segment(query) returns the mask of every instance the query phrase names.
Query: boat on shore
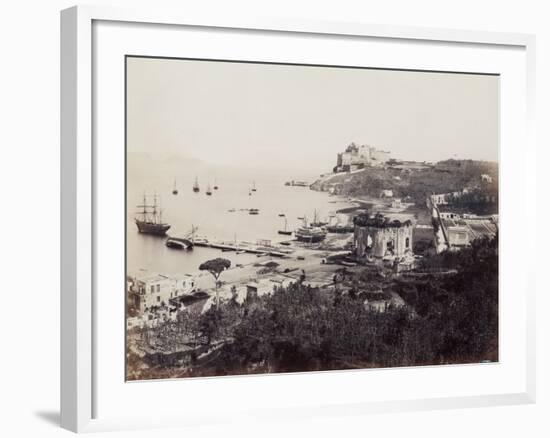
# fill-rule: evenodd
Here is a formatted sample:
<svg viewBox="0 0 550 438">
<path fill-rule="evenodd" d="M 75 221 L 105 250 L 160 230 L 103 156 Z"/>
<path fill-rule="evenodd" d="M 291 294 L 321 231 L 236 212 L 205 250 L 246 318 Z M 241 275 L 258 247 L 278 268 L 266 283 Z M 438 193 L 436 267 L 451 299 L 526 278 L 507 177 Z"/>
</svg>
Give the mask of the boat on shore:
<svg viewBox="0 0 550 438">
<path fill-rule="evenodd" d="M 316 243 L 321 241 L 325 239 L 327 234 L 327 231 L 320 227 L 304 226 L 295 231 L 294 234 L 297 240 L 303 242 L 312 243 Z"/>
<path fill-rule="evenodd" d="M 258 215 L 259 213 L 259 209 L 255 208 L 251 208 L 250 210 L 249 208 L 249 215 Z"/>
<path fill-rule="evenodd" d="M 314 210 L 314 215 L 313 220 L 310 224 L 310 226 L 315 227 L 323 227 L 328 224 L 328 222 L 319 220 L 317 210 Z"/>
<path fill-rule="evenodd" d="M 314 226 L 311 224 L 307 225 L 307 219 L 304 219 L 304 223 L 302 227 L 298 228 L 294 233 L 295 238 L 299 241 L 309 243 L 316 243 L 321 241 L 326 238 L 327 232 L 325 228 L 318 226 Z"/>
<path fill-rule="evenodd" d="M 153 204 L 147 204 L 147 195 L 144 193 L 143 204 L 136 206 L 142 210 L 137 213 L 135 218 L 135 222 L 138 229 L 139 233 L 160 236 L 165 236 L 167 231 L 170 229 L 171 225 L 162 221 L 162 211 L 160 207 L 160 202 L 157 195 L 153 195 Z"/>
<path fill-rule="evenodd" d="M 193 249 L 194 244 L 191 240 L 184 238 L 173 237 L 169 237 L 164 244 L 168 247 L 174 249 L 186 250 L 190 250 Z"/>
</svg>

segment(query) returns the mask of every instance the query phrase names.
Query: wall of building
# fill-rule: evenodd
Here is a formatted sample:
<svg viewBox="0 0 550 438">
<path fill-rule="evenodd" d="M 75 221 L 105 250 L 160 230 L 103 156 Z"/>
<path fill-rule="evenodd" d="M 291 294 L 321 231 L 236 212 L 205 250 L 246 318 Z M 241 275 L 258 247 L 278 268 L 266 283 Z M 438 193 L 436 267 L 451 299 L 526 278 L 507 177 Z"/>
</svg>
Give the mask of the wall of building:
<svg viewBox="0 0 550 438">
<path fill-rule="evenodd" d="M 349 170 L 354 166 L 367 166 L 374 165 L 376 166 L 385 164 L 390 158 L 390 152 L 386 151 L 378 150 L 374 147 L 370 146 L 366 144 L 358 146 L 354 143 L 351 143 L 344 152 L 337 154 L 337 162 L 336 167 L 338 171 L 345 171 Z"/>
<path fill-rule="evenodd" d="M 191 276 L 171 277 L 161 275 L 145 278 L 136 278 L 131 288 L 132 298 L 136 306 L 142 312 L 154 306 L 159 306 L 163 304 L 168 305 L 170 299 L 192 291 L 195 285 L 194 280 Z"/>
<path fill-rule="evenodd" d="M 356 251 L 356 255 L 361 258 L 372 256 L 376 258 L 381 258 L 388 256 L 402 257 L 411 252 L 413 245 L 413 227 L 410 225 L 399 227 L 386 227 L 382 228 L 374 227 L 364 227 L 356 226 L 354 232 L 354 240 Z M 393 251 L 388 250 L 393 247 Z"/>
<path fill-rule="evenodd" d="M 145 293 L 141 295 L 141 310 L 155 306 L 159 306 L 163 303 L 167 305 L 175 290 L 175 280 L 165 278 L 161 279 L 142 281 L 137 282 L 145 288 Z"/>
<path fill-rule="evenodd" d="M 461 247 L 469 245 L 469 236 L 468 229 L 464 227 L 447 227 L 447 231 L 450 247 Z"/>
<path fill-rule="evenodd" d="M 386 151 L 378 150 L 376 148 L 372 147 L 369 149 L 370 155 L 371 165 L 382 165 L 386 163 L 390 158 L 390 152 Z"/>
</svg>

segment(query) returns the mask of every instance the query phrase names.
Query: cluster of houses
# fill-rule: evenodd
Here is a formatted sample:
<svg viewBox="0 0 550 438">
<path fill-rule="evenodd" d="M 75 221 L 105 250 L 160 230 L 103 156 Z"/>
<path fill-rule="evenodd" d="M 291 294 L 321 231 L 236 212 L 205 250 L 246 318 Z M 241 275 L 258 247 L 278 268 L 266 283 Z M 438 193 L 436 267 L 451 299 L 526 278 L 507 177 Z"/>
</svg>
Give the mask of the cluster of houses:
<svg viewBox="0 0 550 438">
<path fill-rule="evenodd" d="M 127 318 L 127 324 L 129 329 L 137 326 L 154 325 L 160 322 L 175 318 L 177 309 L 180 305 L 178 301 L 183 296 L 189 295 L 196 291 L 195 279 L 192 275 L 186 274 L 167 275 L 145 271 L 141 271 L 127 278 L 127 306 L 132 309 L 132 316 Z"/>
<path fill-rule="evenodd" d="M 428 196 L 427 201 L 428 206 L 431 210 L 432 218 L 434 224 L 435 242 L 436 252 L 440 253 L 447 250 L 457 250 L 469 246 L 473 240 L 485 237 L 494 237 L 498 231 L 498 214 L 484 215 L 479 215 L 468 213 L 462 213 L 448 206 L 449 195 L 454 194 L 441 194 Z"/>
<path fill-rule="evenodd" d="M 151 326 L 170 320 L 175 320 L 178 309 L 184 307 L 182 298 L 192 296 L 197 293 L 196 280 L 192 275 L 186 274 L 167 275 L 142 271 L 127 278 L 127 289 L 128 307 L 133 310 L 127 319 L 128 328 Z M 353 248 L 355 260 L 360 263 L 381 263 L 393 266 L 397 272 L 412 270 L 416 264 L 413 249 L 413 233 L 415 226 L 411 221 L 392 220 L 388 217 L 381 214 L 371 216 L 365 213 L 355 217 L 353 223 Z M 426 202 L 431 212 L 434 234 L 435 251 L 439 253 L 448 250 L 456 250 L 469 246 L 475 239 L 495 236 L 498 231 L 498 215 L 477 215 L 456 209 L 454 203 L 457 199 L 469 193 L 469 188 L 460 191 L 428 195 Z M 238 285 L 226 285 L 219 291 L 222 296 L 242 304 L 245 299 L 272 293 L 275 286 L 285 286 L 298 279 L 289 274 L 282 275 L 275 272 L 267 278 L 260 278 Z M 394 198 L 392 190 L 382 190 L 379 197 L 392 199 L 391 209 L 399 209 L 404 205 L 400 199 Z M 354 154 L 373 149 L 369 147 L 358 147 L 352 144 L 348 149 Z M 481 175 L 482 183 L 492 184 L 492 178 L 488 175 Z M 214 303 L 211 296 L 206 302 L 202 311 L 206 310 Z M 316 286 L 326 284 L 326 279 L 318 279 Z"/>
</svg>

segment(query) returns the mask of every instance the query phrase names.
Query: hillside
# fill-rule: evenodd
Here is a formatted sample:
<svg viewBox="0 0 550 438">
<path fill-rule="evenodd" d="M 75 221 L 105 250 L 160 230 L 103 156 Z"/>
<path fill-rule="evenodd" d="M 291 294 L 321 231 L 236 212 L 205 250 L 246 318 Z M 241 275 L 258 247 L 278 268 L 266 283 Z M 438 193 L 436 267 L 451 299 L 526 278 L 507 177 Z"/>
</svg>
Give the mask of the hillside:
<svg viewBox="0 0 550 438">
<path fill-rule="evenodd" d="M 356 197 L 366 196 L 371 197 L 379 197 L 382 190 L 391 190 L 394 197 L 403 198 L 409 198 L 418 205 L 425 204 L 426 195 L 432 193 L 444 193 L 460 191 L 465 188 L 476 189 L 485 193 L 498 196 L 498 163 L 492 162 L 468 160 L 445 160 L 432 165 L 417 163 L 407 163 L 391 164 L 383 168 L 369 167 L 351 172 L 328 174 L 323 176 L 310 186 L 312 190 L 329 191 L 335 194 Z M 488 174 L 492 179 L 491 183 L 481 182 L 481 174 Z"/>
</svg>

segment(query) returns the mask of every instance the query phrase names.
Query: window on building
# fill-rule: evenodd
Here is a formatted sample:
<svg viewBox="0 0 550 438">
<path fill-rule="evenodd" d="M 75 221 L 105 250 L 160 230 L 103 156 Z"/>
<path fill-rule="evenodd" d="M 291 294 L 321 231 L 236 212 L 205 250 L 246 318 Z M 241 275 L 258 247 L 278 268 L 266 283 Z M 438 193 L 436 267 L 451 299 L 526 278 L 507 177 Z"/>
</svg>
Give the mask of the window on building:
<svg viewBox="0 0 550 438">
<path fill-rule="evenodd" d="M 410 239 L 411 238 L 407 237 L 405 243 L 405 247 L 408 248 L 409 248 L 410 244 Z"/>
<path fill-rule="evenodd" d="M 160 292 L 160 284 L 157 284 L 157 292 Z"/>
<path fill-rule="evenodd" d="M 151 293 L 154 293 L 154 285 L 151 285 L 150 289 Z"/>
<path fill-rule="evenodd" d="M 157 302 L 160 302 L 160 296 L 155 297 L 157 298 Z"/>
<path fill-rule="evenodd" d="M 372 250 L 373 244 L 373 238 L 369 235 L 367 235 L 366 242 L 366 250 L 368 251 Z"/>
</svg>

